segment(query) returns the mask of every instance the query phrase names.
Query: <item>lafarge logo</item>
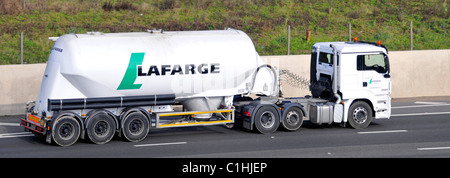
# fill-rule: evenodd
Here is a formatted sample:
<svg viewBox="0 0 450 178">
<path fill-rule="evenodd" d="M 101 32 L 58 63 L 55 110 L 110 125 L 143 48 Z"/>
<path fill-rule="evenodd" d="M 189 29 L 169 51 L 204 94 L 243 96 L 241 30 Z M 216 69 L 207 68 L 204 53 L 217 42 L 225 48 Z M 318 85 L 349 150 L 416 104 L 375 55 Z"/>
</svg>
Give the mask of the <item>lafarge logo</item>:
<svg viewBox="0 0 450 178">
<path fill-rule="evenodd" d="M 199 64 L 188 64 L 180 65 L 182 64 L 155 65 L 151 65 L 148 67 L 142 66 L 143 61 L 145 53 L 132 53 L 129 62 L 128 67 L 122 80 L 120 84 L 116 90 L 121 90 L 140 89 L 143 84 L 135 84 L 137 77 L 152 76 L 178 75 L 208 74 L 215 74 L 220 73 L 220 63 L 213 63 L 209 64 L 205 63 Z"/>
<path fill-rule="evenodd" d="M 131 56 L 127 70 L 120 84 L 117 89 L 118 90 L 138 89 L 140 89 L 142 85 L 143 84 L 134 84 L 137 78 L 137 66 L 142 64 L 145 53 L 132 53 Z"/>
</svg>

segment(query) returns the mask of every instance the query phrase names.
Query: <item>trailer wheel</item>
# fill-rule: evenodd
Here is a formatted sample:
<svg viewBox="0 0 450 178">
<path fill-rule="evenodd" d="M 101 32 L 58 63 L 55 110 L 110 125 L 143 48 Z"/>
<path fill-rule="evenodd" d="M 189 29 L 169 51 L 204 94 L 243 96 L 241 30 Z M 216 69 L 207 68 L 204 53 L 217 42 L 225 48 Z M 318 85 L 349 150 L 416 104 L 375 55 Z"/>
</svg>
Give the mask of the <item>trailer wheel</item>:
<svg viewBox="0 0 450 178">
<path fill-rule="evenodd" d="M 147 118 L 144 114 L 138 111 L 128 114 L 122 121 L 123 125 L 122 126 L 122 131 L 125 138 L 127 140 L 131 142 L 138 142 L 144 140 L 148 134 L 150 126 L 149 120 Z"/>
<path fill-rule="evenodd" d="M 255 125 L 258 131 L 263 134 L 266 134 L 275 132 L 279 126 L 280 122 L 280 117 L 277 111 L 274 107 L 268 106 L 263 106 L 256 112 L 255 117 Z"/>
<path fill-rule="evenodd" d="M 357 129 L 362 129 L 368 127 L 372 120 L 372 110 L 370 106 L 366 102 L 360 101 L 356 101 L 358 102 L 353 103 L 350 108 L 349 110 L 348 117 L 348 123 L 349 121 L 351 127 Z"/>
<path fill-rule="evenodd" d="M 291 107 L 285 111 L 285 113 L 281 122 L 282 126 L 287 130 L 291 131 L 295 131 L 299 129 L 301 126 L 303 122 L 303 115 L 301 109 L 297 107 Z"/>
<path fill-rule="evenodd" d="M 60 117 L 55 120 L 54 127 L 52 133 L 52 137 L 56 144 L 62 146 L 69 146 L 73 144 L 77 141 L 79 137 L 81 132 L 80 129 L 80 125 L 79 123 L 74 117 L 70 116 L 64 116 Z"/>
<path fill-rule="evenodd" d="M 87 134 L 89 138 L 93 143 L 98 144 L 104 144 L 109 142 L 113 137 L 115 133 L 116 125 L 113 117 L 112 117 L 105 112 L 103 111 L 99 111 L 94 113 L 87 118 L 88 119 L 87 124 Z"/>
</svg>

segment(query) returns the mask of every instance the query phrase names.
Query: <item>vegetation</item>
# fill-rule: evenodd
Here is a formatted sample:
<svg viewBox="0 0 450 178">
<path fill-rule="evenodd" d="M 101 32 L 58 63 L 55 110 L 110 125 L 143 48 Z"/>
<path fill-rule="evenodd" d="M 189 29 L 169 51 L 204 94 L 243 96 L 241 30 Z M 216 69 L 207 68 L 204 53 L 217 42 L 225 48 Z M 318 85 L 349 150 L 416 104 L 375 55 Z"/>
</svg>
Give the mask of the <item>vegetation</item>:
<svg viewBox="0 0 450 178">
<path fill-rule="evenodd" d="M 418 50 L 429 49 L 450 49 L 450 40 L 448 33 L 450 21 L 449 4 L 448 0 L 349 0 L 345 1 L 333 0 L 184 0 L 0 0 L 0 64 L 7 64 L 20 63 L 20 33 L 24 32 L 24 54 L 25 62 L 30 63 L 46 62 L 53 43 L 47 37 L 58 36 L 69 33 L 85 33 L 89 31 L 118 32 L 144 31 L 148 29 L 163 29 L 167 31 L 224 29 L 229 27 L 242 30 L 252 38 L 260 55 L 281 55 L 287 53 L 287 26 L 291 25 L 291 54 L 302 54 L 309 53 L 312 44 L 321 41 L 348 41 L 348 23 L 352 25 L 352 36 L 356 36 L 365 41 L 375 41 L 379 40 L 391 50 L 409 50 L 409 41 L 410 21 L 413 21 L 414 39 L 414 49 Z M 311 40 L 306 42 L 306 33 L 307 29 L 311 30 Z"/>
</svg>

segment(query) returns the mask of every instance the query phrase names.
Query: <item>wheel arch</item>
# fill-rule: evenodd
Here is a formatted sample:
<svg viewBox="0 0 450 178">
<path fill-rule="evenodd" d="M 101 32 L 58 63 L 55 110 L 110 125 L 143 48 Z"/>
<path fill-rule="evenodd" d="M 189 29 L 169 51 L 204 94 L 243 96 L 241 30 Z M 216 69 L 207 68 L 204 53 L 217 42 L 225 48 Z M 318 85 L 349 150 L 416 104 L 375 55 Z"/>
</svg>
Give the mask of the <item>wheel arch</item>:
<svg viewBox="0 0 450 178">
<path fill-rule="evenodd" d="M 81 128 L 84 130 L 87 128 L 90 123 L 90 119 L 89 118 L 91 117 L 88 117 L 98 112 L 104 112 L 108 115 L 112 117 L 116 125 L 116 130 L 120 129 L 119 125 L 119 121 L 116 115 L 111 112 L 111 111 L 104 109 L 94 109 L 96 110 L 92 110 L 86 114 L 86 116 L 84 120 L 84 126 Z"/>
<path fill-rule="evenodd" d="M 286 105 L 282 106 L 281 115 L 280 114 L 281 118 L 282 121 L 285 117 L 287 113 L 285 111 L 293 107 L 298 107 L 302 112 L 303 117 L 306 117 L 306 111 L 302 105 L 298 103 L 287 103 L 289 104 L 284 104 Z"/>
<path fill-rule="evenodd" d="M 123 124 L 122 120 L 129 114 L 133 112 L 140 112 L 144 114 L 148 120 L 150 124 L 150 128 L 152 128 L 152 124 L 153 125 L 150 113 L 146 110 L 142 108 L 138 107 L 132 107 L 128 108 L 127 108 L 123 110 L 119 116 L 119 120 L 118 129 L 121 130 L 119 129 L 123 128 Z"/>
<path fill-rule="evenodd" d="M 81 130 L 84 130 L 85 125 L 84 123 L 84 119 L 82 117 L 75 113 L 70 111 L 62 111 L 60 112 L 59 112 L 55 115 L 52 117 L 51 128 L 50 130 L 53 131 L 54 125 L 56 123 L 55 121 L 59 118 L 65 116 L 70 116 L 75 118 L 80 125 Z"/>
<path fill-rule="evenodd" d="M 349 107 L 350 107 L 355 103 L 359 101 L 365 102 L 370 106 L 372 113 L 372 117 L 375 117 L 375 112 L 373 103 L 368 99 L 364 99 L 360 98 L 361 99 L 356 99 L 352 101 Z"/>
<path fill-rule="evenodd" d="M 302 105 L 298 103 L 286 103 L 281 106 L 282 108 L 281 112 L 280 125 L 285 129 L 289 131 L 295 131 L 299 129 L 303 123 L 304 120 L 306 116 L 306 112 Z M 285 120 L 288 118 L 288 115 L 291 112 L 287 112 L 292 109 L 296 109 L 300 110 L 301 113 L 299 117 L 301 117 L 299 122 L 294 122 L 299 124 L 289 124 L 292 123 L 292 120 L 290 120 L 291 122 Z"/>
<path fill-rule="evenodd" d="M 276 105 L 271 103 L 266 103 L 264 104 L 258 104 L 254 107 L 252 111 L 250 111 L 251 115 L 250 123 L 251 129 L 249 130 L 253 130 L 253 128 L 255 124 L 255 118 L 256 114 L 260 108 L 264 107 L 262 106 L 267 106 L 272 107 L 276 110 L 281 122 L 281 118 L 282 114 L 280 109 L 281 108 Z"/>
<path fill-rule="evenodd" d="M 263 102 L 258 101 L 254 101 L 249 104 L 243 107 L 242 113 L 243 112 L 249 112 L 250 114 L 249 121 L 247 121 L 248 123 L 248 125 L 243 127 L 251 130 L 253 130 L 255 126 L 255 116 L 258 111 L 261 107 L 266 106 L 272 107 L 276 110 L 279 117 L 281 117 L 281 114 L 280 107 L 279 107 L 273 103 Z"/>
</svg>

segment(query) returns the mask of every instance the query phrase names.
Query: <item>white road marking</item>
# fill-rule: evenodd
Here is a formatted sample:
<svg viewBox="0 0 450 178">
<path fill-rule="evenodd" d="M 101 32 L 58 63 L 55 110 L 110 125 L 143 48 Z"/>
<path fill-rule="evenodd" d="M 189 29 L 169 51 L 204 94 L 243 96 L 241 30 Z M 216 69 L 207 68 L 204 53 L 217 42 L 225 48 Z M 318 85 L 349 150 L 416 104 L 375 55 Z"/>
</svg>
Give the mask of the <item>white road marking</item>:
<svg viewBox="0 0 450 178">
<path fill-rule="evenodd" d="M 427 115 L 433 115 L 446 114 L 450 114 L 450 112 L 434 112 L 430 113 L 426 112 L 424 113 L 416 113 L 400 114 L 391 114 L 391 116 L 412 116 Z"/>
<path fill-rule="evenodd" d="M 171 143 L 163 143 L 149 144 L 133 145 L 135 147 L 144 147 L 155 146 L 159 146 L 172 145 L 187 144 L 187 142 L 173 142 Z"/>
<path fill-rule="evenodd" d="M 395 133 L 408 132 L 408 130 L 390 130 L 386 131 L 375 131 L 359 132 L 356 133 L 360 134 L 371 134 L 386 133 Z"/>
<path fill-rule="evenodd" d="M 19 132 L 17 133 L 10 133 L 0 134 L 0 139 L 3 138 L 11 138 L 22 137 L 33 136 L 35 135 L 30 132 Z"/>
<path fill-rule="evenodd" d="M 436 150 L 441 150 L 450 149 L 450 147 L 430 147 L 426 148 L 417 148 L 417 150 L 421 151 Z"/>
<path fill-rule="evenodd" d="M 0 123 L 0 126 L 20 126 L 20 124 L 18 123 Z"/>
<path fill-rule="evenodd" d="M 416 104 L 420 104 L 433 105 L 444 105 L 449 103 L 443 102 L 422 102 L 418 101 L 414 103 Z"/>
<path fill-rule="evenodd" d="M 391 107 L 391 109 L 396 109 L 407 108 L 411 108 L 426 107 L 430 107 L 445 106 L 450 106 L 450 104 L 428 104 L 424 105 L 417 105 L 403 106 L 399 106 Z"/>
</svg>

